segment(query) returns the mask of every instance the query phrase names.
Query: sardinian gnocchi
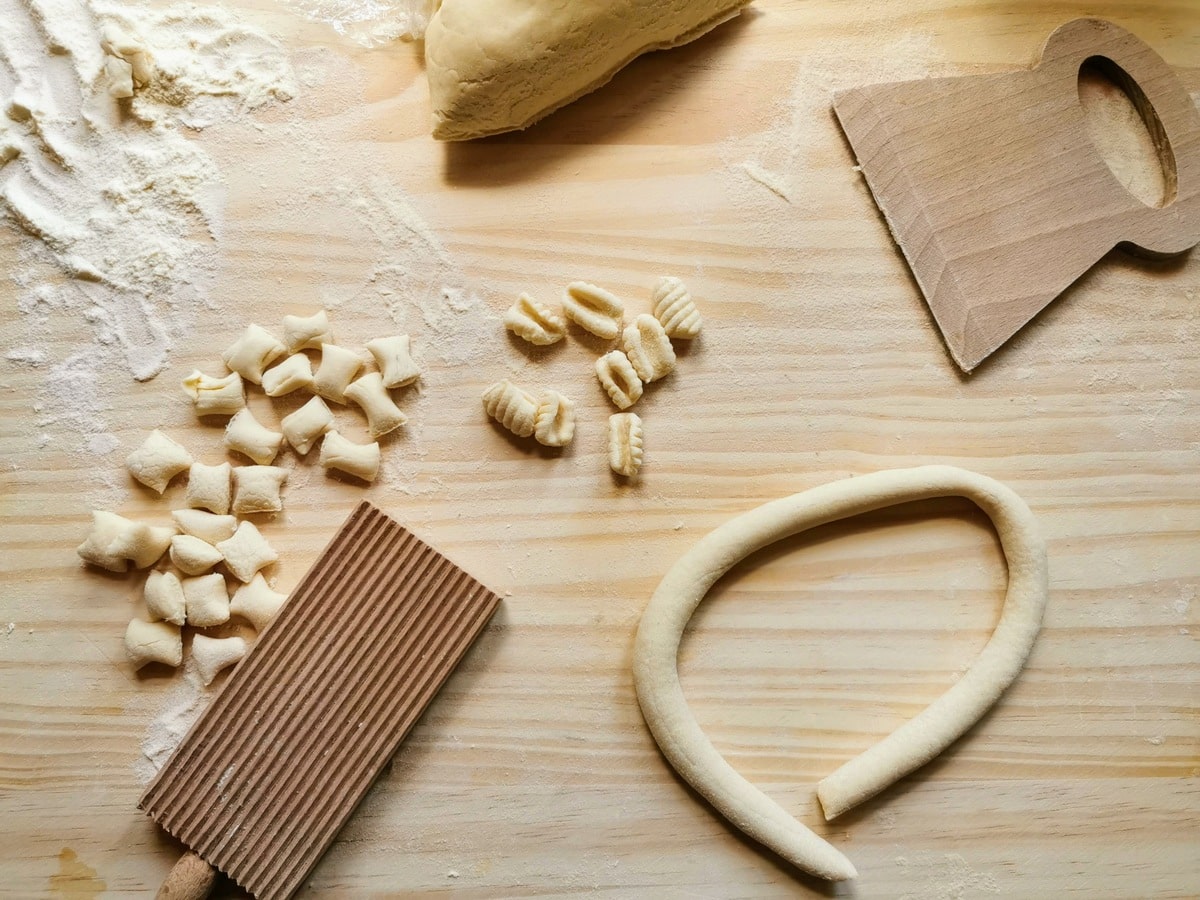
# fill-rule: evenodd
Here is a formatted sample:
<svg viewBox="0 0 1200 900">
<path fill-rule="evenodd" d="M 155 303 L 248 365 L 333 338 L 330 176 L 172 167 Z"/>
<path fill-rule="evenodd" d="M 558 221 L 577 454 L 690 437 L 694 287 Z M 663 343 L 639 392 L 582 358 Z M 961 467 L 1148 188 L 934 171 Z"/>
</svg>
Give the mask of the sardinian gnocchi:
<svg viewBox="0 0 1200 900">
<path fill-rule="evenodd" d="M 612 470 L 621 476 L 632 477 L 638 476 L 643 460 L 643 426 L 641 418 L 636 413 L 619 413 L 609 417 L 609 463 Z"/>
<path fill-rule="evenodd" d="M 649 383 L 663 378 L 675 368 L 676 356 L 668 336 L 659 320 L 650 315 L 643 314 L 636 317 L 634 322 L 623 331 L 623 349 L 638 376 L 643 383 Z"/>
<path fill-rule="evenodd" d="M 622 350 L 613 350 L 598 359 L 595 365 L 595 372 L 602 387 L 614 405 L 621 410 L 627 409 L 638 401 L 643 393 L 643 384 L 636 370 L 627 355 Z"/>
<path fill-rule="evenodd" d="M 553 312 L 549 307 L 539 302 L 526 293 L 522 293 L 504 315 L 503 324 L 513 334 L 536 346 L 549 346 L 562 340 L 566 333 L 566 325 L 562 317 Z"/>
<path fill-rule="evenodd" d="M 541 444 L 552 447 L 564 447 L 573 440 L 575 429 L 575 404 L 565 396 L 554 390 L 546 390 L 539 399 L 535 417 L 534 437 Z"/>
<path fill-rule="evenodd" d="M 663 326 L 666 333 L 670 338 L 691 340 L 701 333 L 703 323 L 702 318 L 684 283 L 678 278 L 667 276 L 660 278 L 654 289 L 651 301 L 654 315 Z"/>
<path fill-rule="evenodd" d="M 506 379 L 492 385 L 483 392 L 482 399 L 486 413 L 507 429 L 520 437 L 528 437 L 535 432 L 538 403 L 535 397 Z"/>
<path fill-rule="evenodd" d="M 601 339 L 611 340 L 618 335 L 624 310 L 623 302 L 612 293 L 587 282 L 577 281 L 569 284 L 563 297 L 562 303 L 564 314 L 582 328 Z"/>
</svg>

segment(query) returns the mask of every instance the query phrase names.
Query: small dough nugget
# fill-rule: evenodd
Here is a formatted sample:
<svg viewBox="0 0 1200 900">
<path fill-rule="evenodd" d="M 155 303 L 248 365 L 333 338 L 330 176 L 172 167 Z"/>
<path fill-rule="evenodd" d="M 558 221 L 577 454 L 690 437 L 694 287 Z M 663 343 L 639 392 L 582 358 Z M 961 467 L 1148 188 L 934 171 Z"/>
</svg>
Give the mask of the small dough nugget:
<svg viewBox="0 0 1200 900">
<path fill-rule="evenodd" d="M 313 383 L 313 372 L 309 358 L 301 353 L 289 357 L 282 362 L 266 371 L 262 378 L 262 386 L 267 396 L 276 397 L 285 395 L 300 389 L 309 389 Z"/>
<path fill-rule="evenodd" d="M 540 303 L 527 293 L 522 293 L 504 315 L 503 324 L 512 333 L 536 346 L 549 346 L 562 340 L 566 333 L 566 325 L 564 320 L 546 305 Z"/>
<path fill-rule="evenodd" d="M 539 399 L 535 420 L 534 438 L 541 444 L 552 447 L 562 447 L 572 442 L 575 430 L 575 403 L 556 391 L 546 390 Z"/>
<path fill-rule="evenodd" d="M 281 427 L 284 437 L 299 455 L 306 455 L 319 438 L 334 425 L 334 418 L 332 413 L 322 398 L 314 396 L 305 404 L 282 420 Z"/>
<path fill-rule="evenodd" d="M 230 463 L 225 462 L 215 466 L 195 463 L 190 467 L 184 502 L 189 507 L 195 509 L 206 509 L 215 514 L 224 515 L 228 513 L 232 496 L 232 467 Z"/>
<path fill-rule="evenodd" d="M 172 517 L 178 530 L 185 534 L 194 536 L 213 545 L 232 536 L 236 532 L 237 518 L 231 515 L 219 515 L 197 509 L 181 509 L 172 511 Z"/>
<path fill-rule="evenodd" d="M 220 552 L 213 546 L 195 536 L 184 534 L 174 536 L 171 541 L 170 556 L 172 563 L 187 576 L 199 575 L 209 571 L 223 559 Z"/>
<path fill-rule="evenodd" d="M 378 443 L 360 444 L 348 440 L 335 430 L 330 430 L 323 437 L 319 459 L 320 465 L 327 470 L 334 469 L 372 483 L 378 475 L 381 459 L 381 451 Z"/>
<path fill-rule="evenodd" d="M 144 587 L 144 598 L 149 614 L 156 620 L 165 621 L 177 626 L 182 626 L 186 621 L 186 603 L 181 582 L 178 576 L 173 572 L 151 571 Z"/>
<path fill-rule="evenodd" d="M 249 582 L 257 572 L 278 560 L 278 555 L 270 546 L 254 524 L 250 522 L 242 521 L 233 537 L 219 543 L 217 547 L 224 557 L 226 567 L 240 582 Z"/>
<path fill-rule="evenodd" d="M 669 339 L 661 323 L 651 315 L 643 314 L 636 317 L 633 323 L 623 331 L 623 348 L 642 383 L 648 383 L 661 379 L 675 369 L 676 355 Z"/>
<path fill-rule="evenodd" d="M 151 622 L 133 618 L 127 627 L 124 640 L 126 652 L 136 670 L 153 661 L 177 668 L 182 662 L 182 637 L 180 627 L 165 621 Z"/>
<path fill-rule="evenodd" d="M 193 463 L 192 457 L 185 448 L 157 429 L 152 431 L 139 448 L 134 451 L 127 457 L 126 464 L 129 471 L 136 480 L 160 494 L 165 490 L 169 482 L 177 475 L 188 469 Z"/>
<path fill-rule="evenodd" d="M 283 322 L 283 339 L 289 353 L 296 353 L 305 349 L 320 349 L 322 344 L 334 342 L 327 313 L 323 309 L 308 317 L 289 315 L 285 316 Z"/>
<path fill-rule="evenodd" d="M 612 470 L 620 475 L 633 478 L 638 475 L 643 461 L 643 426 L 641 418 L 636 413 L 619 413 L 609 417 L 609 463 Z"/>
<path fill-rule="evenodd" d="M 338 403 L 346 403 L 345 391 L 363 366 L 363 360 L 357 353 L 330 343 L 324 343 L 321 347 L 321 360 L 315 373 L 312 387 L 316 394 L 327 400 Z"/>
<path fill-rule="evenodd" d="M 703 323 L 702 318 L 684 283 L 678 278 L 667 276 L 660 278 L 653 291 L 651 302 L 654 315 L 662 324 L 667 335 L 674 339 L 693 339 L 701 333 Z"/>
<path fill-rule="evenodd" d="M 235 514 L 242 515 L 254 513 L 277 512 L 284 508 L 280 490 L 287 479 L 288 471 L 284 468 L 272 466 L 243 466 L 234 469 L 234 495 L 232 509 Z"/>
<path fill-rule="evenodd" d="M 421 374 L 420 370 L 411 357 L 410 337 L 406 334 L 370 340 L 366 346 L 374 357 L 380 370 L 383 386 L 390 389 L 409 385 L 419 379 Z"/>
<path fill-rule="evenodd" d="M 283 435 L 264 426 L 255 418 L 249 409 L 244 409 L 235 415 L 229 422 L 225 432 L 224 443 L 229 450 L 241 453 L 260 465 L 269 465 L 276 458 L 283 441 Z"/>
<path fill-rule="evenodd" d="M 198 633 L 192 640 L 191 655 L 196 665 L 197 673 L 205 686 L 210 685 L 220 671 L 238 662 L 247 654 L 247 644 L 243 638 L 236 636 L 224 638 L 214 638 Z"/>
<path fill-rule="evenodd" d="M 245 406 L 244 384 L 240 374 L 233 372 L 223 377 L 213 377 L 196 370 L 183 382 L 184 390 L 193 400 L 195 411 L 198 416 L 233 415 Z"/>
<path fill-rule="evenodd" d="M 151 526 L 131 520 L 107 511 L 93 511 L 92 527 L 84 542 L 77 549 L 78 554 L 86 561 L 111 571 L 122 572 L 127 570 L 129 561 L 133 563 L 135 568 L 146 568 L 157 562 L 166 551 L 175 532 L 174 528 Z"/>
<path fill-rule="evenodd" d="M 260 633 L 275 616 L 287 599 L 288 595 L 274 591 L 267 583 L 264 577 L 259 572 L 247 583 L 237 588 L 231 599 L 231 614 L 245 619 L 253 625 L 256 631 Z"/>
<path fill-rule="evenodd" d="M 426 67 L 433 118 L 433 136 L 439 140 L 463 140 L 523 128 L 608 82 L 615 73 L 640 54 L 688 43 L 738 14 L 748 0 L 476 0 L 440 0 L 424 35 Z"/>
<path fill-rule="evenodd" d="M 605 340 L 611 340 L 619 334 L 624 309 L 623 304 L 613 293 L 586 282 L 577 281 L 569 284 L 563 297 L 562 303 L 564 314 L 582 328 L 592 334 Z"/>
<path fill-rule="evenodd" d="M 360 406 L 368 419 L 368 429 L 372 437 L 377 438 L 398 428 L 407 422 L 407 417 L 396 405 L 384 385 L 381 373 L 373 372 L 360 377 L 344 390 L 345 397 Z"/>
<path fill-rule="evenodd" d="M 619 350 L 613 350 L 598 359 L 595 365 L 595 369 L 598 380 L 614 405 L 619 409 L 624 410 L 635 404 L 643 394 L 642 382 L 627 355 Z"/>
<path fill-rule="evenodd" d="M 218 572 L 181 579 L 182 586 L 185 599 L 187 624 L 196 627 L 208 627 L 222 624 L 228 621 L 230 609 L 229 598 L 224 577 Z"/>
<path fill-rule="evenodd" d="M 222 359 L 230 370 L 238 373 L 246 380 L 259 385 L 265 369 L 277 358 L 286 352 L 286 347 L 274 336 L 257 324 L 250 324 L 239 338 L 222 355 Z"/>
<path fill-rule="evenodd" d="M 538 403 L 535 397 L 507 380 L 489 386 L 482 395 L 485 412 L 507 429 L 520 437 L 528 437 L 535 432 Z"/>
</svg>

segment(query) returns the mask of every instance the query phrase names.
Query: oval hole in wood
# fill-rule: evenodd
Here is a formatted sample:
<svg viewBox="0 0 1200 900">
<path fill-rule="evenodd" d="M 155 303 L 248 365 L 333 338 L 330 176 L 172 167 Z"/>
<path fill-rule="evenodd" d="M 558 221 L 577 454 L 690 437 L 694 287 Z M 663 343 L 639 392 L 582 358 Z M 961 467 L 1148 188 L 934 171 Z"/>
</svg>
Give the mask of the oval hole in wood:
<svg viewBox="0 0 1200 900">
<path fill-rule="evenodd" d="M 1093 56 L 1083 62 L 1078 73 L 1078 94 L 1089 136 L 1094 146 L 1116 178 L 1127 191 L 1147 206 L 1158 208 L 1167 206 L 1176 198 L 1178 177 L 1175 159 L 1168 137 L 1154 108 L 1137 82 L 1115 62 L 1103 56 Z"/>
</svg>

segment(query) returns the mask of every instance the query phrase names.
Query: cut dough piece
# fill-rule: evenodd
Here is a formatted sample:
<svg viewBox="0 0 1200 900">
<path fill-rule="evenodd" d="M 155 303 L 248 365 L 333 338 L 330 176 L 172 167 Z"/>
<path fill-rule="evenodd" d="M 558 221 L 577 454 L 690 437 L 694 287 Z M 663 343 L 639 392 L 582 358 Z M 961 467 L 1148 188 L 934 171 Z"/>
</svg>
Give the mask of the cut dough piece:
<svg viewBox="0 0 1200 900">
<path fill-rule="evenodd" d="M 541 118 L 608 82 L 616 72 L 642 53 L 686 44 L 736 15 L 748 0 L 471 0 L 444 0 L 431 18 L 425 36 L 426 71 L 430 87 L 434 137 L 440 140 L 463 140 L 527 127 Z"/>
<path fill-rule="evenodd" d="M 269 465 L 276 458 L 283 441 L 283 435 L 260 424 L 248 408 L 238 412 L 229 422 L 225 431 L 224 442 L 228 449 L 245 455 L 259 465 Z"/>
<path fill-rule="evenodd" d="M 283 339 L 288 352 L 295 353 L 305 349 L 320 349 L 325 342 L 332 344 L 333 338 L 326 310 L 321 310 L 311 316 L 305 317 L 290 315 L 285 316 L 283 322 Z"/>
<path fill-rule="evenodd" d="M 78 554 L 86 561 L 111 571 L 122 572 L 127 570 L 128 562 L 132 562 L 135 568 L 147 568 L 159 560 L 166 551 L 175 532 L 174 528 L 150 526 L 106 511 L 93 511 L 92 527 L 86 539 L 77 549 Z"/>
<path fill-rule="evenodd" d="M 245 379 L 255 384 L 260 384 L 265 369 L 277 358 L 286 352 L 286 347 L 274 336 L 257 324 L 250 324 L 241 335 L 222 355 L 222 359 L 230 370 L 238 373 Z"/>
<path fill-rule="evenodd" d="M 209 571 L 223 559 L 220 552 L 212 545 L 191 534 L 174 535 L 171 542 L 170 555 L 172 563 L 186 575 L 199 575 Z"/>
<path fill-rule="evenodd" d="M 214 638 L 199 633 L 192 638 L 191 655 L 196 664 L 197 673 L 205 686 L 210 685 L 220 671 L 239 661 L 247 654 L 247 644 L 243 638 L 236 636 L 225 638 Z"/>
<path fill-rule="evenodd" d="M 627 477 L 635 477 L 639 474 L 643 459 L 644 432 L 641 418 L 636 413 L 619 413 L 609 417 L 609 467 L 618 474 Z"/>
<path fill-rule="evenodd" d="M 233 537 L 218 544 L 217 548 L 225 558 L 225 565 L 236 578 L 243 582 L 249 582 L 257 572 L 278 560 L 278 555 L 270 546 L 253 523 L 242 521 Z"/>
<path fill-rule="evenodd" d="M 310 388 L 313 383 L 313 371 L 308 357 L 302 354 L 294 354 L 265 372 L 262 377 L 262 386 L 266 394 L 271 397 L 283 396 L 297 390 Z"/>
<path fill-rule="evenodd" d="M 196 627 L 208 627 L 222 624 L 228 621 L 230 608 L 228 594 L 224 577 L 219 572 L 181 579 L 185 600 L 187 624 Z"/>
<path fill-rule="evenodd" d="M 318 439 L 334 425 L 334 419 L 332 413 L 322 398 L 313 397 L 301 407 L 284 418 L 280 424 L 284 437 L 298 454 L 306 455 Z"/>
<path fill-rule="evenodd" d="M 288 471 L 284 468 L 272 466 L 243 466 L 234 469 L 234 494 L 232 510 L 237 516 L 255 513 L 277 512 L 283 509 L 281 490 L 288 477 Z"/>
<path fill-rule="evenodd" d="M 209 376 L 196 369 L 183 383 L 185 391 L 192 399 L 197 416 L 222 415 L 233 415 L 245 406 L 244 384 L 240 374 L 233 372 L 223 377 Z"/>
<path fill-rule="evenodd" d="M 314 377 L 313 386 L 314 392 L 325 399 L 333 402 L 346 403 L 344 392 L 363 365 L 363 360 L 357 353 L 330 343 L 324 343 L 321 347 L 322 356 Z"/>
<path fill-rule="evenodd" d="M 383 386 L 390 389 L 409 385 L 420 378 L 421 372 L 411 356 L 410 337 L 406 334 L 370 340 L 365 346 L 375 358 L 381 374 Z"/>
<path fill-rule="evenodd" d="M 178 576 L 172 572 L 150 571 L 144 589 L 144 598 L 149 614 L 156 620 L 165 621 L 177 626 L 182 626 L 186 620 L 186 608 L 182 585 Z"/>
<path fill-rule="evenodd" d="M 407 422 L 407 417 L 396 405 L 384 385 L 382 375 L 377 371 L 362 376 L 347 387 L 344 392 L 345 398 L 359 405 L 367 417 L 369 431 L 372 437 L 377 438 L 393 431 Z"/>
<path fill-rule="evenodd" d="M 661 379 L 675 369 L 676 356 L 668 336 L 661 323 L 654 316 L 643 314 L 636 317 L 633 323 L 623 331 L 623 347 L 626 354 L 642 382 L 648 383 Z"/>
<path fill-rule="evenodd" d="M 562 340 L 566 333 L 566 324 L 562 317 L 553 312 L 549 307 L 537 301 L 527 293 L 521 293 L 513 305 L 504 313 L 503 324 L 509 331 L 528 342 L 537 346 L 548 346 Z"/>
<path fill-rule="evenodd" d="M 827 880 L 855 878 L 855 867 L 838 850 L 804 826 L 734 770 L 711 744 L 689 709 L 679 681 L 677 662 L 680 639 L 693 613 L 714 583 L 739 562 L 763 547 L 820 525 L 907 502 L 958 495 L 974 501 L 993 521 L 1006 559 L 1010 579 L 1000 620 L 987 645 L 965 673 L 943 696 L 878 744 L 841 767 L 818 785 L 818 796 L 828 820 L 849 809 L 933 759 L 977 721 L 1020 672 L 1038 633 L 1047 595 L 1046 549 L 1031 511 L 1016 493 L 990 478 L 946 465 L 873 473 L 828 484 L 766 504 L 725 523 L 699 541 L 668 572 L 652 596 L 638 628 L 634 650 L 634 683 L 643 715 L 664 756 L 679 774 L 729 821 L 800 869 Z"/>
<path fill-rule="evenodd" d="M 319 464 L 327 470 L 334 469 L 372 483 L 378 475 L 381 459 L 381 451 L 378 443 L 360 444 L 350 441 L 335 430 L 330 430 L 324 435 L 319 456 Z"/>
<path fill-rule="evenodd" d="M 660 278 L 654 289 L 651 302 L 654 314 L 663 326 L 668 336 L 675 339 L 693 339 L 701 333 L 703 323 L 702 318 L 684 283 L 678 278 L 667 276 Z"/>
<path fill-rule="evenodd" d="M 165 621 L 149 622 L 138 619 L 130 620 L 124 639 L 124 643 L 127 654 L 136 670 L 154 661 L 178 668 L 182 661 L 182 635 L 179 627 Z"/>
<path fill-rule="evenodd" d="M 620 299 L 608 291 L 586 282 L 578 281 L 569 284 L 563 297 L 562 304 L 564 314 L 582 328 L 592 334 L 605 340 L 611 340 L 619 334 L 624 308 Z"/>
<path fill-rule="evenodd" d="M 642 382 L 627 355 L 619 350 L 613 350 L 598 359 L 595 365 L 595 369 L 598 380 L 613 404 L 619 409 L 627 409 L 638 401 L 644 392 Z"/>
<path fill-rule="evenodd" d="M 229 515 L 218 515 L 198 509 L 181 509 L 172 511 L 172 517 L 177 527 L 182 533 L 194 536 L 209 544 L 213 545 L 232 536 L 235 532 L 237 525 L 236 517 Z"/>
<path fill-rule="evenodd" d="M 237 588 L 231 600 L 231 614 L 248 620 L 254 627 L 259 634 L 274 617 L 287 599 L 288 595 L 274 591 L 267 583 L 264 577 L 259 572 L 249 582 Z"/>
<path fill-rule="evenodd" d="M 134 451 L 127 457 L 126 464 L 129 471 L 135 479 L 161 495 L 172 478 L 189 468 L 193 461 L 191 456 L 186 449 L 155 428 L 138 449 Z"/>
<path fill-rule="evenodd" d="M 232 495 L 231 485 L 232 477 L 232 468 L 231 463 L 225 462 L 215 466 L 195 463 L 190 467 L 184 502 L 193 509 L 206 509 L 215 514 L 224 515 L 228 513 Z"/>
<path fill-rule="evenodd" d="M 535 419 L 534 437 L 541 444 L 552 447 L 564 447 L 573 440 L 576 425 L 575 416 L 575 403 L 556 391 L 546 390 L 539 399 Z"/>
<path fill-rule="evenodd" d="M 489 386 L 482 395 L 485 412 L 508 430 L 521 437 L 527 437 L 533 434 L 536 426 L 538 403 L 534 396 L 518 387 L 510 381 L 506 380 Z"/>
</svg>

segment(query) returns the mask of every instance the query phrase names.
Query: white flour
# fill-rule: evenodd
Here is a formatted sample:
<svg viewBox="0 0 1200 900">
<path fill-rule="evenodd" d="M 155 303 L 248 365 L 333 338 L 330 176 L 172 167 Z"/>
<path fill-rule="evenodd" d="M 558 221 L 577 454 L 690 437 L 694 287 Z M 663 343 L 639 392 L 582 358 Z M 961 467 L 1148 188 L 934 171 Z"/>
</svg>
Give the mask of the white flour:
<svg viewBox="0 0 1200 900">
<path fill-rule="evenodd" d="M 398 39 L 413 40 L 422 38 L 437 0 L 281 0 L 283 7 L 299 12 L 310 20 L 329 25 L 337 32 L 366 47 L 376 47 Z"/>
</svg>

